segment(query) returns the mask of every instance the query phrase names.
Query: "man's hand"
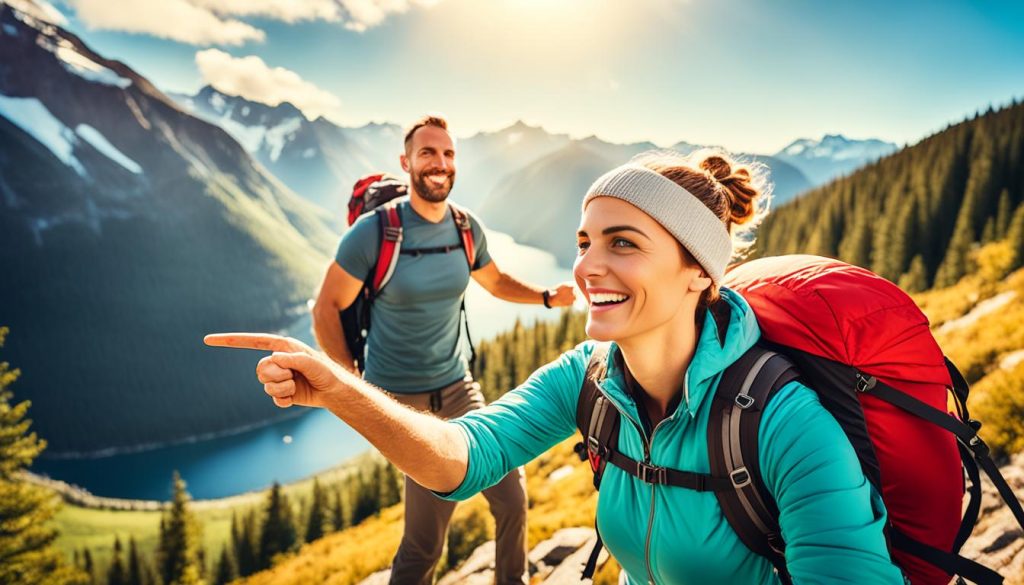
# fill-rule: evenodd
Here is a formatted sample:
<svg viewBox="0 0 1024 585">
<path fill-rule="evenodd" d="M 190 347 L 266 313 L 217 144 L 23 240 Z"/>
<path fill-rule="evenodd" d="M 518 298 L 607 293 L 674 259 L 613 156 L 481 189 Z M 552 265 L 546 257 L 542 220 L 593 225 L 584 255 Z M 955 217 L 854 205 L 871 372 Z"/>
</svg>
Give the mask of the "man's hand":
<svg viewBox="0 0 1024 585">
<path fill-rule="evenodd" d="M 262 358 L 256 368 L 257 377 L 278 407 L 286 408 L 293 405 L 323 407 L 328 396 L 344 391 L 347 379 L 353 375 L 297 339 L 270 334 L 240 333 L 208 334 L 203 341 L 210 346 L 261 350 L 274 352 L 269 356 Z"/>
<path fill-rule="evenodd" d="M 570 282 L 565 282 L 554 288 L 549 296 L 549 303 L 551 307 L 563 307 L 570 306 L 574 303 L 576 298 L 574 285 Z"/>
</svg>

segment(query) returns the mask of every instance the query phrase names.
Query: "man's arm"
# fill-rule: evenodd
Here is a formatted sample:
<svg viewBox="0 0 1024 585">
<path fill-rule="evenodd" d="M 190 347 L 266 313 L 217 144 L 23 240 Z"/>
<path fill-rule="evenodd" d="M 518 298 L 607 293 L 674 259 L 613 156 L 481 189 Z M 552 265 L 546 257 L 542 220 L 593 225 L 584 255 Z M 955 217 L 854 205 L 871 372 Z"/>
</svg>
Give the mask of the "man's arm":
<svg viewBox="0 0 1024 585">
<path fill-rule="evenodd" d="M 543 304 L 544 300 L 543 294 L 545 290 L 550 290 L 549 304 L 553 307 L 560 306 L 571 306 L 575 299 L 574 289 L 572 283 L 562 283 L 551 289 L 525 283 L 498 268 L 496 262 L 492 261 L 471 273 L 475 281 L 491 294 L 496 297 L 507 301 L 528 304 Z"/>
<path fill-rule="evenodd" d="M 349 307 L 360 293 L 364 282 L 352 276 L 339 266 L 337 262 L 332 261 L 328 268 L 312 311 L 313 331 L 320 348 L 333 360 L 350 371 L 354 371 L 354 360 L 346 341 L 339 316 L 339 312 Z"/>
</svg>

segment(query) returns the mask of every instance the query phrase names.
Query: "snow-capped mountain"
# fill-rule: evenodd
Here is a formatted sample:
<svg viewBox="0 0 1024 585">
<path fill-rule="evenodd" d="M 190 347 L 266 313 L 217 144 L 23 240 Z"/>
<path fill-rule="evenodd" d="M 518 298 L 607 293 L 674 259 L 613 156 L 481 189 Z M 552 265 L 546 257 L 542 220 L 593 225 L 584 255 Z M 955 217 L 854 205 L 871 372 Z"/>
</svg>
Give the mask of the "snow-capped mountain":
<svg viewBox="0 0 1024 585">
<path fill-rule="evenodd" d="M 292 308 L 304 302 L 320 277 L 337 234 L 325 212 L 298 197 L 256 163 L 235 140 L 219 128 L 186 113 L 146 79 L 122 63 L 96 54 L 75 35 L 33 13 L 0 1 L 0 273 L 0 324 L 12 328 L 2 357 L 26 372 L 17 385 L 18 397 L 31 399 L 34 428 L 51 443 L 48 453 L 135 445 L 224 430 L 276 416 L 253 389 L 251 356 L 216 355 L 202 348 L 202 334 L 215 330 L 279 329 L 296 319 Z"/>
<path fill-rule="evenodd" d="M 778 152 L 774 156 L 797 167 L 817 186 L 897 151 L 897 145 L 877 139 L 856 140 L 837 135 L 825 135 L 820 141 L 806 138 L 796 140 Z"/>
<path fill-rule="evenodd" d="M 372 172 L 399 172 L 398 156 L 401 152 L 402 130 L 394 124 L 370 124 L 357 128 L 341 127 L 323 118 L 310 120 L 294 106 L 287 102 L 272 106 L 223 93 L 207 85 L 194 96 L 171 94 L 180 105 L 197 116 L 221 127 L 236 139 L 251 155 L 295 192 L 339 217 L 348 197 L 348 191 L 357 179 Z"/>
</svg>

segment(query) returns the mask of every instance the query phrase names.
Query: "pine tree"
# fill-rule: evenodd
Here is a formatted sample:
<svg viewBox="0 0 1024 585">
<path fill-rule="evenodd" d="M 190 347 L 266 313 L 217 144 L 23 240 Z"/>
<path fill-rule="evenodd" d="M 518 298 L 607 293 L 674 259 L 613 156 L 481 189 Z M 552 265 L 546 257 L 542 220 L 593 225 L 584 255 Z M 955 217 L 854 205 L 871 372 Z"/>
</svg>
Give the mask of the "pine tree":
<svg viewBox="0 0 1024 585">
<path fill-rule="evenodd" d="M 107 571 L 107 585 L 129 585 L 128 577 L 128 573 L 125 566 L 123 556 L 123 551 L 120 539 L 115 535 L 113 554 L 110 565 Z"/>
<path fill-rule="evenodd" d="M 83 569 L 87 576 L 87 582 L 91 584 L 96 583 L 95 572 L 95 567 L 90 549 L 84 547 L 83 554 Z"/>
<path fill-rule="evenodd" d="M 1008 189 L 1004 188 L 1000 194 L 996 218 L 996 228 L 995 239 L 1000 240 L 1006 237 L 1008 232 L 1013 210 Z"/>
<path fill-rule="evenodd" d="M 173 493 L 171 506 L 163 519 L 159 547 L 159 570 L 163 583 L 170 585 L 189 585 L 202 583 L 203 569 L 201 555 L 201 527 L 189 509 L 190 496 L 186 490 L 186 485 L 176 470 L 172 479 Z"/>
<path fill-rule="evenodd" d="M 57 501 L 54 495 L 46 489 L 27 483 L 20 475 L 45 448 L 46 443 L 29 430 L 32 421 L 25 418 L 30 405 L 27 400 L 11 406 L 13 392 L 7 388 L 21 375 L 18 369 L 11 370 L 7 362 L 0 362 L 0 583 L 39 584 L 82 582 L 85 576 L 73 566 L 66 563 L 63 556 L 53 544 L 58 532 L 50 525 L 57 508 Z M 8 329 L 0 326 L 0 348 L 4 343 Z"/>
<path fill-rule="evenodd" d="M 242 577 L 250 575 L 258 570 L 256 527 L 256 518 L 254 510 L 250 510 L 243 518 L 239 519 L 233 515 L 232 521 L 231 542 L 235 558 L 235 563 L 239 576 Z"/>
<path fill-rule="evenodd" d="M 275 555 L 290 552 L 297 548 L 298 538 L 291 507 L 287 497 L 283 492 L 279 483 L 274 482 L 267 501 L 263 524 L 261 530 L 259 554 L 259 566 L 263 569 L 270 567 Z"/>
<path fill-rule="evenodd" d="M 915 256 L 911 262 L 909 270 L 901 277 L 898 284 L 901 288 L 910 293 L 920 292 L 926 290 L 928 285 L 926 270 L 922 256 L 920 254 Z"/>
<path fill-rule="evenodd" d="M 214 583 L 217 585 L 224 585 L 238 578 L 239 576 L 235 563 L 233 554 L 229 551 L 229 547 L 225 545 L 222 550 L 216 569 Z"/>
<path fill-rule="evenodd" d="M 322 537 L 326 531 L 328 524 L 328 509 L 327 494 L 320 484 L 318 479 L 314 479 L 312 491 L 312 498 L 308 518 L 306 525 L 305 538 L 305 542 L 312 542 Z"/>
<path fill-rule="evenodd" d="M 343 495 L 343 487 L 339 486 L 335 491 L 335 497 L 334 504 L 331 511 L 332 515 L 332 530 L 337 531 L 342 530 L 348 526 L 345 502 Z"/>
<path fill-rule="evenodd" d="M 128 582 L 132 585 L 149 585 L 148 572 L 141 556 L 134 536 L 131 536 L 129 543 L 128 576 Z"/>
<path fill-rule="evenodd" d="M 1011 265 L 1011 270 L 1019 268 L 1024 265 L 1024 203 L 1021 203 L 1014 212 L 1008 230 L 1007 238 L 1010 244 L 1011 250 L 1014 256 Z"/>
</svg>

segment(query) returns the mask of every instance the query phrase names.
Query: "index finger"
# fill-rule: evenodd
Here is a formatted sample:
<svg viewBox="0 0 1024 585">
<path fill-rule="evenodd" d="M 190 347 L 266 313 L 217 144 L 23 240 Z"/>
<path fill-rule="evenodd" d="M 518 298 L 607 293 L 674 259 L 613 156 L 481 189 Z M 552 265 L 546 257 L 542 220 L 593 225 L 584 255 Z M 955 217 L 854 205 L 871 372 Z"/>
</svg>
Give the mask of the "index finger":
<svg viewBox="0 0 1024 585">
<path fill-rule="evenodd" d="M 209 334 L 204 337 L 204 343 L 209 346 L 286 352 L 303 351 L 298 348 L 288 339 L 279 335 L 260 333 L 221 333 L 219 334 Z"/>
</svg>

